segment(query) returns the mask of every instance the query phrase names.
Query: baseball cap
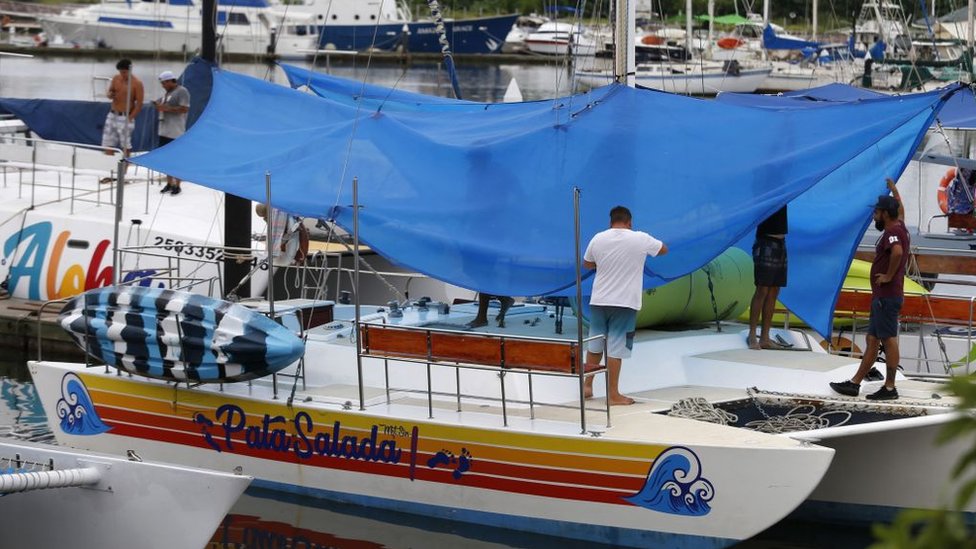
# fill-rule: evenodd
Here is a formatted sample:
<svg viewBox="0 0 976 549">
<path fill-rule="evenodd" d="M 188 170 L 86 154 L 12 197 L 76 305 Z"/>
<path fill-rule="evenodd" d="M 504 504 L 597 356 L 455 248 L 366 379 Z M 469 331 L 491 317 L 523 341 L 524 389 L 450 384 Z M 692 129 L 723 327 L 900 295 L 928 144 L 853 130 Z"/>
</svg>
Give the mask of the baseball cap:
<svg viewBox="0 0 976 549">
<path fill-rule="evenodd" d="M 894 197 L 887 195 L 880 195 L 874 207 L 875 210 L 897 211 L 899 206 L 898 201 Z"/>
<path fill-rule="evenodd" d="M 164 82 L 170 80 L 176 80 L 176 77 L 172 71 L 167 70 L 160 73 L 158 78 L 160 82 Z"/>
</svg>

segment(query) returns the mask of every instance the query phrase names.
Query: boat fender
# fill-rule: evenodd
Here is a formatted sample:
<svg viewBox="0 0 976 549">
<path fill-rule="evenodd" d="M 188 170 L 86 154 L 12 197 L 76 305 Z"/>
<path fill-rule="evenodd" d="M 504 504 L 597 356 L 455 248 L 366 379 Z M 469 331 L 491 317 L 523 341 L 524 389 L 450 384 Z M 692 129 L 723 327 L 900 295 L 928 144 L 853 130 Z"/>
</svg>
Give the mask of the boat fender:
<svg viewBox="0 0 976 549">
<path fill-rule="evenodd" d="M 717 40 L 717 44 L 720 48 L 728 50 L 736 48 L 745 44 L 743 40 L 733 37 L 728 37 Z"/>
<path fill-rule="evenodd" d="M 946 171 L 945 175 L 941 178 L 937 192 L 937 198 L 940 209 L 944 214 L 948 214 L 948 187 L 955 178 L 956 174 L 956 168 L 951 168 Z"/>
</svg>

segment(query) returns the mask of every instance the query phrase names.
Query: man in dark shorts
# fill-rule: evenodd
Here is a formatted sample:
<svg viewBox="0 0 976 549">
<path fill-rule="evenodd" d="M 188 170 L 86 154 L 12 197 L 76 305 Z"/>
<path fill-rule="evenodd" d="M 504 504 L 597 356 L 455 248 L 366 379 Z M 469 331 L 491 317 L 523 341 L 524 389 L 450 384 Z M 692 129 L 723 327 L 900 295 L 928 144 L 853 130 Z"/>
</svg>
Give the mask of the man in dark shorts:
<svg viewBox="0 0 976 549">
<path fill-rule="evenodd" d="M 785 347 L 770 339 L 771 322 L 780 288 L 785 287 L 787 282 L 787 264 L 786 235 L 788 231 L 787 206 L 785 205 L 757 226 L 753 251 L 755 291 L 751 301 L 750 312 L 750 325 L 747 343 L 750 349 L 779 349 Z M 760 337 L 756 339 L 756 329 L 761 313 L 762 325 Z"/>
<path fill-rule="evenodd" d="M 836 392 L 848 396 L 859 395 L 860 384 L 874 365 L 882 342 L 886 352 L 886 373 L 884 386 L 876 392 L 865 397 L 871 400 L 889 400 L 899 398 L 895 385 L 895 379 L 900 358 L 898 342 L 898 320 L 904 297 L 903 285 L 910 244 L 910 238 L 903 222 L 904 211 L 899 194 L 892 179 L 887 179 L 887 185 L 893 196 L 883 195 L 879 197 L 873 213 L 876 229 L 884 231 L 876 244 L 876 254 L 870 271 L 872 291 L 872 299 L 866 349 L 857 372 L 850 380 L 830 383 L 830 387 Z"/>
<path fill-rule="evenodd" d="M 185 133 L 186 129 L 187 114 L 190 106 L 190 96 L 188 90 L 179 84 L 177 78 L 172 71 L 163 71 L 158 77 L 164 93 L 154 104 L 159 114 L 158 134 L 160 147 L 164 146 Z M 160 192 L 178 195 L 181 191 L 181 180 L 167 174 L 167 183 Z"/>
</svg>

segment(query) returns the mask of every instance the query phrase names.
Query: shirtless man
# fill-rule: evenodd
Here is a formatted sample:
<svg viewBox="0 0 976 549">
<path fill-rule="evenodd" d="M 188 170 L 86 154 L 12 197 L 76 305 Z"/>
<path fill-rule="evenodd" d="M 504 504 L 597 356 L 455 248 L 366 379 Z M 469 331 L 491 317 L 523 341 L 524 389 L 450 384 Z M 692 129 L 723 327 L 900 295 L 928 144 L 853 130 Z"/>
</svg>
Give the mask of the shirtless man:
<svg viewBox="0 0 976 549">
<path fill-rule="evenodd" d="M 144 96 L 144 88 L 142 82 L 131 74 L 131 61 L 127 59 L 121 59 L 116 66 L 118 73 L 112 80 L 105 95 L 111 100 L 110 110 L 106 117 L 102 137 L 102 146 L 123 149 L 125 158 L 131 153 L 131 137 L 133 133 L 136 118 L 142 107 Z M 106 149 L 105 153 L 111 155 L 113 151 Z"/>
</svg>

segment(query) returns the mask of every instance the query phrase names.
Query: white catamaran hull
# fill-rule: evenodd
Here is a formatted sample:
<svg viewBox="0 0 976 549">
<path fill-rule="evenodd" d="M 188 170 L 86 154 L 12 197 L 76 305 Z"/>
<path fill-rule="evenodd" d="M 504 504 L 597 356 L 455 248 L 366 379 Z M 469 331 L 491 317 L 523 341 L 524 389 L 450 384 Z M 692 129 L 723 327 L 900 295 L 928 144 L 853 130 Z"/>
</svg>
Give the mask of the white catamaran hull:
<svg viewBox="0 0 976 549">
<path fill-rule="evenodd" d="M 409 399 L 399 392 L 389 405 L 381 392 L 370 390 L 366 411 L 348 403 L 356 399 L 354 386 L 313 382 L 292 401 L 273 399 L 270 381 L 260 380 L 249 387 L 231 385 L 185 389 L 75 364 L 36 362 L 29 366 L 49 417 L 56 417 L 58 406 L 73 398 L 62 389 L 70 384 L 91 399 L 90 409 L 109 429 L 95 434 L 72 434 L 57 425 L 53 426 L 60 444 L 97 449 L 133 448 L 145 456 L 225 470 L 239 468 L 257 478 L 256 485 L 294 493 L 450 519 L 629 546 L 689 544 L 699 547 L 723 547 L 752 536 L 781 519 L 807 497 L 829 465 L 832 451 L 785 438 L 641 412 L 617 415 L 613 428 L 598 437 L 595 432 L 580 433 L 579 415 L 566 413 L 543 420 L 512 411 L 507 428 L 496 409 L 458 411 L 439 402 L 431 419 L 425 399 Z M 339 353 L 331 358 L 345 363 L 350 354 Z M 394 362 L 393 370 L 418 366 Z M 589 413 L 597 426 L 603 414 Z"/>
<path fill-rule="evenodd" d="M 84 485 L 6 493 L 0 500 L 0 529 L 6 546 L 49 548 L 59 547 L 102 548 L 141 547 L 147 548 L 202 547 L 209 541 L 220 522 L 249 484 L 251 477 L 186 467 L 135 461 L 110 455 L 82 452 L 41 444 L 0 440 L 0 463 L 6 471 L 0 475 L 0 488 L 15 485 L 25 472 L 29 486 L 72 481 Z"/>
</svg>

